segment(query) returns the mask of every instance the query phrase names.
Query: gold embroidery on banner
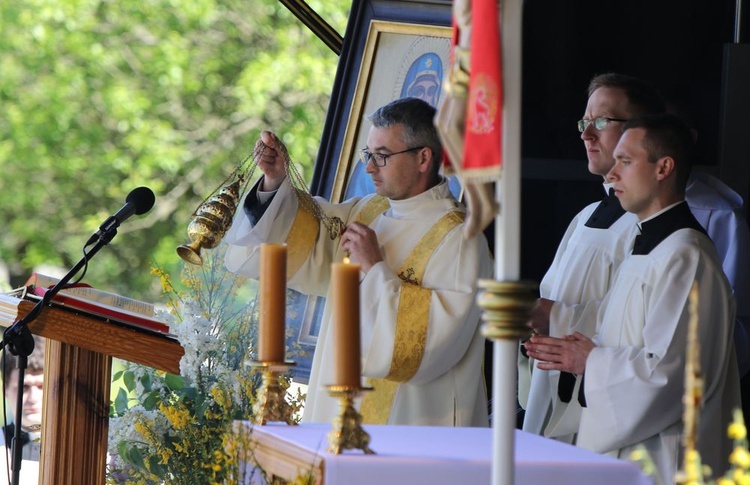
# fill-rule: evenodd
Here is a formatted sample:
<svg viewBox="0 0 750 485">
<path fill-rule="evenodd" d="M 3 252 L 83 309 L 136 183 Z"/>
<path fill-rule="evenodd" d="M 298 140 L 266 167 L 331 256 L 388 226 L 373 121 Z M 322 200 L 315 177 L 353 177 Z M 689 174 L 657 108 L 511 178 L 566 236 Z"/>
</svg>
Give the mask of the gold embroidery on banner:
<svg viewBox="0 0 750 485">
<path fill-rule="evenodd" d="M 396 324 L 394 350 L 389 374 L 383 379 L 367 379 L 367 385 L 375 389 L 371 392 L 365 393 L 360 411 L 366 424 L 387 424 L 394 399 L 400 383 L 412 378 L 420 366 L 426 346 L 426 338 L 432 290 L 409 283 L 402 283 Z M 444 215 L 422 238 L 412 250 L 402 265 L 400 273 L 413 275 L 417 281 L 421 281 L 431 256 L 448 233 L 464 220 L 465 214 L 457 211 Z"/>
<path fill-rule="evenodd" d="M 309 256 L 318 237 L 320 227 L 320 223 L 315 217 L 300 206 L 293 222 L 289 233 L 286 239 L 287 249 L 287 279 L 291 278 L 299 269 Z"/>
</svg>

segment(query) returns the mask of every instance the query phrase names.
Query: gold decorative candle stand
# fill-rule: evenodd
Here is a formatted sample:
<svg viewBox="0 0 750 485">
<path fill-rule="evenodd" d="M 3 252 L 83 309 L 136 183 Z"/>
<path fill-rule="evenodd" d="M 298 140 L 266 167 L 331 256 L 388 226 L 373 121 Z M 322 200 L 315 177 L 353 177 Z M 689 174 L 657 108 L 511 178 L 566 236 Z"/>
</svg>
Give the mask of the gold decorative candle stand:
<svg viewBox="0 0 750 485">
<path fill-rule="evenodd" d="M 285 399 L 286 391 L 281 385 L 279 381 L 279 376 L 285 373 L 290 368 L 297 364 L 293 362 L 272 362 L 252 361 L 252 366 L 261 368 L 262 376 L 262 383 L 258 393 L 257 398 L 253 406 L 253 420 L 256 425 L 264 425 L 270 422 L 285 422 L 290 425 L 296 425 L 293 419 L 293 411 L 292 407 Z"/>
<path fill-rule="evenodd" d="M 340 400 L 340 410 L 333 423 L 333 428 L 328 436 L 329 442 L 328 452 L 339 455 L 346 449 L 360 449 L 366 454 L 376 454 L 369 447 L 370 436 L 361 427 L 362 419 L 361 414 L 354 408 L 354 400 L 362 391 L 372 391 L 371 387 L 359 387 L 344 385 L 330 385 L 325 387 L 331 396 Z"/>
<path fill-rule="evenodd" d="M 486 290 L 477 297 L 477 303 L 483 310 L 482 320 L 485 322 L 482 327 L 482 332 L 485 337 L 492 340 L 517 340 L 528 337 L 532 331 L 528 325 L 531 310 L 537 299 L 537 284 L 530 281 L 500 281 L 483 279 L 478 281 L 478 287 Z"/>
</svg>

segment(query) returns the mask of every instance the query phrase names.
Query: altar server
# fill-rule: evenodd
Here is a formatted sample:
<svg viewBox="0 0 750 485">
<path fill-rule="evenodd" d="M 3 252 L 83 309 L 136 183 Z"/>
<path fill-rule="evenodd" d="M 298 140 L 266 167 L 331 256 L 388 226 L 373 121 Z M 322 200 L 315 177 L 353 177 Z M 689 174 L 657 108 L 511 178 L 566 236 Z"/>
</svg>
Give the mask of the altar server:
<svg viewBox="0 0 750 485">
<path fill-rule="evenodd" d="M 739 406 L 739 380 L 733 341 L 735 301 L 714 246 L 685 203 L 685 187 L 689 176 L 692 141 L 689 130 L 672 115 L 658 115 L 625 122 L 623 134 L 614 152 L 615 164 L 607 176 L 623 208 L 638 217 L 638 234 L 632 252 L 622 263 L 611 287 L 602 301 L 578 305 L 554 304 L 549 315 L 549 326 L 559 324 L 576 331 L 562 338 L 536 336 L 524 345 L 529 355 L 538 361 L 539 369 L 571 372 L 583 382 L 575 399 L 583 406 L 577 440 L 579 446 L 625 459 L 639 445 L 645 445 L 665 483 L 672 483 L 680 462 L 684 380 L 690 289 L 696 282 L 699 296 L 698 315 L 699 322 L 700 362 L 705 384 L 702 396 L 698 447 L 704 463 L 711 466 L 717 477 L 726 467 L 730 446 L 726 432 L 734 408 Z M 592 339 L 586 337 L 594 328 L 597 335 Z"/>
<path fill-rule="evenodd" d="M 624 121 L 643 115 L 664 112 L 667 108 L 659 93 L 647 81 L 617 73 L 607 73 L 593 77 L 588 88 L 589 97 L 583 117 L 577 124 L 587 153 L 589 172 L 603 177 L 605 191 L 609 194 L 600 202 L 587 206 L 572 221 L 558 247 L 555 257 L 540 286 L 541 298 L 573 304 L 602 299 L 612 283 L 615 271 L 631 248 L 636 234 L 636 217 L 621 208 L 617 197 L 610 193 L 611 184 L 604 178 L 614 163 L 613 151 L 619 139 Z M 737 316 L 735 320 L 735 344 L 741 376 L 750 371 L 750 344 L 748 339 L 750 320 L 750 272 L 743 269 L 750 265 L 750 232 L 741 211 L 742 199 L 721 181 L 705 173 L 692 173 L 687 184 L 685 199 L 693 214 L 715 244 L 724 270 L 737 297 Z M 571 399 L 578 391 L 579 382 L 572 375 L 533 369 L 529 384 L 519 386 L 519 399 L 526 411 L 523 426 L 524 430 L 567 442 L 573 443 L 580 418 L 580 407 L 575 399 Z M 519 384 L 527 382 L 534 362 L 519 355 Z M 570 333 L 569 329 L 553 325 L 550 329 L 534 329 L 539 333 L 558 337 Z M 548 302 L 540 299 L 538 311 L 543 311 Z"/>
</svg>

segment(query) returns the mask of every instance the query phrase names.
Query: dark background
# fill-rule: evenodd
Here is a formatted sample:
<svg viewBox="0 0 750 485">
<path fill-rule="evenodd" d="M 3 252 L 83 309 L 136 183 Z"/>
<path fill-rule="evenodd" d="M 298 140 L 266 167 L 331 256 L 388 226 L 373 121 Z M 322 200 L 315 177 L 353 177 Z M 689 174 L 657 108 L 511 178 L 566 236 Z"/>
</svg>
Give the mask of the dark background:
<svg viewBox="0 0 750 485">
<path fill-rule="evenodd" d="M 586 204 L 602 198 L 601 180 L 587 173 L 585 151 L 574 122 L 582 117 L 587 99 L 586 88 L 592 76 L 606 72 L 620 72 L 649 80 L 659 89 L 664 97 L 672 100 L 690 115 L 698 132 L 699 170 L 707 171 L 724 179 L 746 199 L 747 180 L 732 180 L 731 171 L 723 169 L 720 148 L 723 114 L 724 45 L 733 41 L 735 28 L 735 1 L 690 1 L 668 0 L 592 1 L 529 0 L 524 2 L 522 137 L 523 177 L 522 188 L 522 277 L 540 281 L 551 261 L 558 243 L 572 217 Z M 740 119 L 745 132 L 750 135 L 747 120 Z M 743 28 L 747 23 L 747 6 L 743 13 Z M 749 156 L 742 163 L 750 162 Z"/>
</svg>

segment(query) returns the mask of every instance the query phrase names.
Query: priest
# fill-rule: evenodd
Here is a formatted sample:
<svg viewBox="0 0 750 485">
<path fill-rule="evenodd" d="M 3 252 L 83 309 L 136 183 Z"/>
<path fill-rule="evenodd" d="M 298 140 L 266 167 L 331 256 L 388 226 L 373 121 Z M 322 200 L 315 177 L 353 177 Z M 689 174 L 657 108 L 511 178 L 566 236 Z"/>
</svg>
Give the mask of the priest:
<svg viewBox="0 0 750 485">
<path fill-rule="evenodd" d="M 446 179 L 439 174 L 442 150 L 433 122 L 435 109 L 417 98 L 403 98 L 387 104 L 368 117 L 372 124 L 360 160 L 375 184 L 376 194 L 335 204 L 315 197 L 315 205 L 328 219 L 339 218 L 346 227 L 341 237 L 332 238 L 300 202 L 288 179 L 277 138 L 270 132 L 261 133 L 266 147 L 257 165 L 265 174 L 246 197 L 225 240 L 230 243 L 226 258 L 227 269 L 252 277 L 258 277 L 258 247 L 261 242 L 288 244 L 288 286 L 308 295 L 328 296 L 332 264 L 346 258 L 360 265 L 362 384 L 375 388 L 362 398 L 361 412 L 366 423 L 410 425 L 488 426 L 488 414 L 483 372 L 484 339 L 479 330 L 480 312 L 475 302 L 477 279 L 492 276 L 492 264 L 486 239 L 482 234 L 466 239 L 462 234 L 465 209 L 450 193 Z M 331 305 L 326 303 L 313 361 L 303 421 L 330 422 L 338 412 L 339 402 L 328 395 L 324 386 L 334 383 Z"/>
<path fill-rule="evenodd" d="M 717 477 L 726 467 L 731 445 L 725 435 L 734 408 L 739 407 L 739 379 L 733 341 L 735 301 L 714 246 L 685 203 L 684 196 L 691 165 L 692 137 L 686 126 L 672 115 L 656 115 L 627 121 L 614 153 L 615 165 L 606 176 L 623 208 L 637 216 L 639 232 L 631 254 L 623 262 L 610 289 L 603 300 L 577 305 L 555 304 L 549 314 L 535 314 L 536 326 L 563 324 L 564 328 L 581 329 L 563 337 L 536 336 L 524 345 L 530 357 L 537 359 L 539 369 L 569 372 L 578 376 L 581 386 L 575 398 L 583 406 L 577 440 L 578 446 L 624 458 L 640 444 L 648 450 L 664 483 L 672 483 L 680 464 L 684 378 L 689 311 L 688 298 L 692 284 L 697 284 L 699 299 L 698 310 L 701 365 L 705 386 L 702 396 L 698 447 L 704 463 L 710 465 Z M 593 339 L 584 336 L 592 327 L 597 331 Z"/>
</svg>

